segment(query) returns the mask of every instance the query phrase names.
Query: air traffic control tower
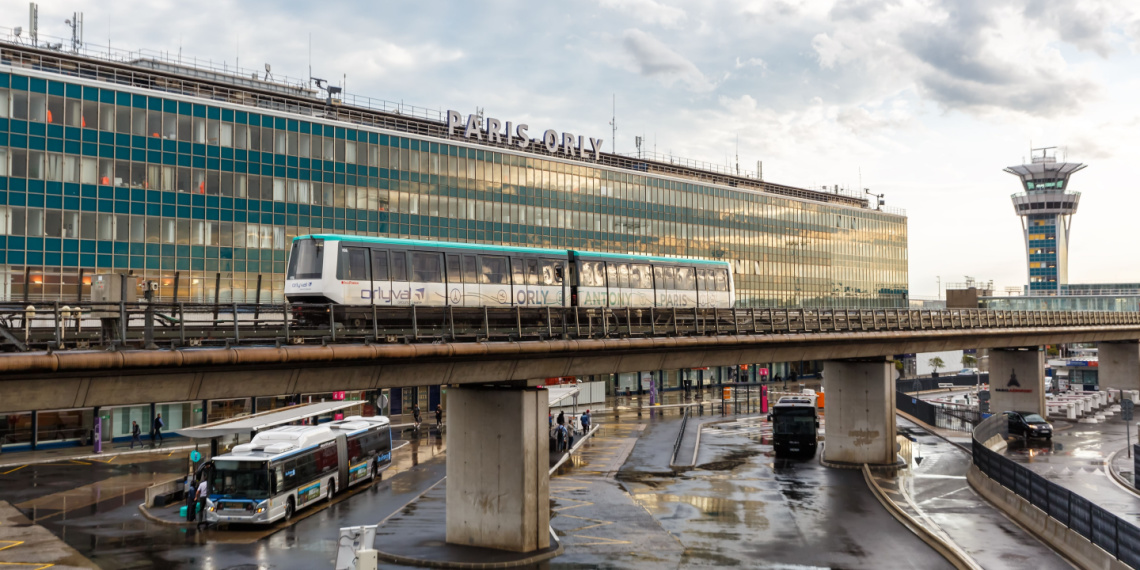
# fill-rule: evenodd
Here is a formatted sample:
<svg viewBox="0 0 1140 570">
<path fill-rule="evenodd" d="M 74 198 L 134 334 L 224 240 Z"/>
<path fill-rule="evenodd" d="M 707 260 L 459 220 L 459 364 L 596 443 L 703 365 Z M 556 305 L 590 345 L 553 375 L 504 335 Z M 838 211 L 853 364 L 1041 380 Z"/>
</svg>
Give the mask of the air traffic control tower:
<svg viewBox="0 0 1140 570">
<path fill-rule="evenodd" d="M 1016 213 L 1021 217 L 1027 253 L 1029 295 L 1058 296 L 1062 285 L 1068 282 L 1067 268 L 1069 235 L 1072 216 L 1077 210 L 1081 193 L 1069 191 L 1069 180 L 1072 174 L 1084 168 L 1085 164 L 1056 161 L 1056 147 L 1031 149 L 1031 163 L 1008 167 L 1003 170 L 1020 178 L 1023 190 L 1011 196 Z"/>
</svg>

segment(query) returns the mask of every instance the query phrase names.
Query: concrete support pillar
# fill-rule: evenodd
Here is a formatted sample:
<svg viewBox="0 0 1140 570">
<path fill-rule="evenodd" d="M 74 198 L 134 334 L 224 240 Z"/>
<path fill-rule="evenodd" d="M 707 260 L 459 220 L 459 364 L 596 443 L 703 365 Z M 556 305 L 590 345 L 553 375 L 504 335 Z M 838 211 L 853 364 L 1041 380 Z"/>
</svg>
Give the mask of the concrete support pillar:
<svg viewBox="0 0 1140 570">
<path fill-rule="evenodd" d="M 461 387 L 449 389 L 446 500 L 446 540 L 450 543 L 521 552 L 531 552 L 549 547 L 549 475 L 548 396 L 545 390 Z"/>
<path fill-rule="evenodd" d="M 824 450 L 824 460 L 833 463 L 888 465 L 896 463 L 895 389 L 891 377 L 893 362 L 886 360 L 869 361 L 825 361 L 824 376 L 826 399 L 826 442 Z"/>
<path fill-rule="evenodd" d="M 1123 342 L 1104 342 L 1098 343 L 1098 384 L 1102 389 L 1109 388 L 1124 390 L 1140 390 L 1140 341 L 1125 341 Z"/>
<path fill-rule="evenodd" d="M 990 411 L 997 414 L 1006 411 L 1023 411 L 1045 415 L 1044 352 L 1038 347 L 1008 349 L 993 349 L 990 354 Z"/>
</svg>

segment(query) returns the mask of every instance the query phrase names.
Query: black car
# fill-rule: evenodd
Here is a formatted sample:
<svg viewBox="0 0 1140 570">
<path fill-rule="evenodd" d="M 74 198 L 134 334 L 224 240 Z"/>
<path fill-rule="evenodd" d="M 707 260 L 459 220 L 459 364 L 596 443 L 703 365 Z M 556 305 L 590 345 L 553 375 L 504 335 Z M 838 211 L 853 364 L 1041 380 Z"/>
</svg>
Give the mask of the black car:
<svg viewBox="0 0 1140 570">
<path fill-rule="evenodd" d="M 1053 430 L 1051 425 L 1039 414 L 1030 412 L 1007 411 L 1003 413 L 1008 417 L 1008 430 L 1010 435 L 1016 435 L 1021 436 L 1027 439 L 1035 438 L 1051 440 Z"/>
</svg>

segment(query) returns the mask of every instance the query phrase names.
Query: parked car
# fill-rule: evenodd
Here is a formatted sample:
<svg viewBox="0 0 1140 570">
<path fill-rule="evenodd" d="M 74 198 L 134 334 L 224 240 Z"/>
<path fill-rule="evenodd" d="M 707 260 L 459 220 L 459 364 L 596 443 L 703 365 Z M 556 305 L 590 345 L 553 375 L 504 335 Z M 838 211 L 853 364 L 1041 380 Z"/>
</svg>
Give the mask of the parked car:
<svg viewBox="0 0 1140 570">
<path fill-rule="evenodd" d="M 979 375 L 979 369 L 975 368 L 962 368 L 958 373 L 958 375 Z"/>
<path fill-rule="evenodd" d="M 1007 411 L 1003 413 L 1007 416 L 1009 434 L 1021 436 L 1027 439 L 1035 438 L 1051 440 L 1053 429 L 1051 425 L 1039 414 L 1030 412 Z"/>
</svg>

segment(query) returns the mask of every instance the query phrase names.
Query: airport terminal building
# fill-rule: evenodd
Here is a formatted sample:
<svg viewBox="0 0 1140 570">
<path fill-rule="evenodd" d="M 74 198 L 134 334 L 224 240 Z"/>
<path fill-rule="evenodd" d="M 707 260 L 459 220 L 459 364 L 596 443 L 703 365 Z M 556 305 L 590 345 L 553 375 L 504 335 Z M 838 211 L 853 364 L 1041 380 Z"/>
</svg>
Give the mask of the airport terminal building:
<svg viewBox="0 0 1140 570">
<path fill-rule="evenodd" d="M 111 271 L 159 281 L 158 299 L 203 302 L 282 302 L 286 256 L 292 237 L 313 233 L 336 233 L 716 259 L 733 263 L 738 305 L 760 307 L 907 307 L 907 219 L 901 212 L 887 212 L 859 196 L 784 186 L 729 172 L 600 152 L 607 141 L 488 117 L 404 107 L 312 86 L 130 54 L 66 52 L 0 41 L 0 300 L 34 301 L 86 298 L 91 275 Z"/>
</svg>

